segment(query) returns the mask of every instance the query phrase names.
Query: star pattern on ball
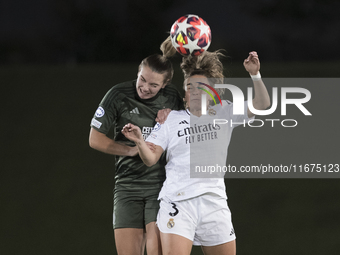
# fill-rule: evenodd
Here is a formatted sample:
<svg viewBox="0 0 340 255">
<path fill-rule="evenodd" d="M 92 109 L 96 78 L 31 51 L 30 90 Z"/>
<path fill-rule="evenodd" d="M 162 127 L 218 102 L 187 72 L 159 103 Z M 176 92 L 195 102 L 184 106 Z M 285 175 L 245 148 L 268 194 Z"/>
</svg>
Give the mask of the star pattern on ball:
<svg viewBox="0 0 340 255">
<path fill-rule="evenodd" d="M 170 35 L 171 33 L 171 40 L 172 44 L 177 51 L 183 56 L 194 55 L 200 55 L 203 51 L 207 50 L 210 45 L 211 41 L 211 32 L 209 27 L 203 19 L 196 15 L 189 14 L 191 15 L 186 15 L 180 18 L 172 25 Z"/>
<path fill-rule="evenodd" d="M 198 46 L 198 44 L 199 38 L 198 38 L 196 39 L 193 41 L 192 40 L 192 44 L 183 45 L 183 48 L 185 48 L 189 50 L 190 52 L 190 54 L 194 52 L 195 50 L 199 50 L 202 48 Z"/>
<path fill-rule="evenodd" d="M 206 34 L 207 38 L 211 38 L 209 36 L 210 29 L 209 26 L 206 25 L 201 21 L 200 25 L 196 25 L 194 26 L 200 30 L 200 36 L 203 36 L 203 34 Z"/>
<path fill-rule="evenodd" d="M 187 31 L 187 27 L 188 28 L 193 26 L 191 24 L 187 24 L 187 20 L 182 21 L 184 22 L 178 23 L 177 22 L 178 28 L 177 32 L 178 31 L 179 32 L 183 31 L 186 35 Z"/>
</svg>

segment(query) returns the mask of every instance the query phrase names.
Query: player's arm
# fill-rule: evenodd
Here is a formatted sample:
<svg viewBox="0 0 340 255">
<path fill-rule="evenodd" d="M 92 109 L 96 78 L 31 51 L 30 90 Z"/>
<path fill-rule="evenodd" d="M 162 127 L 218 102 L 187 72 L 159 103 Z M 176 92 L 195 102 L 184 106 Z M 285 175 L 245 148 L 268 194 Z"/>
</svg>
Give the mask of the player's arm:
<svg viewBox="0 0 340 255">
<path fill-rule="evenodd" d="M 266 87 L 263 82 L 262 79 L 258 78 L 260 79 L 253 79 L 255 97 L 254 95 L 253 102 L 252 102 L 255 109 L 259 110 L 263 110 L 267 109 L 270 105 L 270 98 L 267 90 Z M 256 75 L 259 73 L 260 67 L 260 62 L 257 54 L 254 50 L 253 52 L 250 52 L 248 58 L 244 60 L 243 64 L 245 68 L 249 73 L 251 75 Z M 255 115 L 248 109 L 248 117 L 252 117 Z"/>
<path fill-rule="evenodd" d="M 89 143 L 90 147 L 99 151 L 109 154 L 113 155 L 126 156 L 134 156 L 138 154 L 138 151 L 137 146 L 133 147 L 128 146 L 124 144 L 117 142 L 112 139 L 108 137 L 103 133 L 100 132 L 93 128 L 91 128 L 89 138 Z"/>
<path fill-rule="evenodd" d="M 162 147 L 157 145 L 151 146 L 155 149 L 151 150 L 147 144 L 143 139 L 141 131 L 139 127 L 129 123 L 123 127 L 122 132 L 126 138 L 136 143 L 136 147 L 138 148 L 139 155 L 143 161 L 145 165 L 149 166 L 149 167 L 157 163 L 161 156 L 163 152 L 164 151 Z"/>
</svg>

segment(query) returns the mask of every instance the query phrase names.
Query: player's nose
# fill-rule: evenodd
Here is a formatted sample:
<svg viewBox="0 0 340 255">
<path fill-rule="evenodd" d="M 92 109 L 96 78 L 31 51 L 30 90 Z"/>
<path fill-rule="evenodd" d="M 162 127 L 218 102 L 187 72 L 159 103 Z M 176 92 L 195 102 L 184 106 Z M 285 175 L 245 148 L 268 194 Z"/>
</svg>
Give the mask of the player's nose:
<svg viewBox="0 0 340 255">
<path fill-rule="evenodd" d="M 150 90 L 149 89 L 148 85 L 144 84 L 143 84 L 141 88 L 142 92 L 146 93 Z"/>
<path fill-rule="evenodd" d="M 193 95 L 198 95 L 202 94 L 202 90 L 197 87 L 194 87 L 193 91 Z"/>
</svg>

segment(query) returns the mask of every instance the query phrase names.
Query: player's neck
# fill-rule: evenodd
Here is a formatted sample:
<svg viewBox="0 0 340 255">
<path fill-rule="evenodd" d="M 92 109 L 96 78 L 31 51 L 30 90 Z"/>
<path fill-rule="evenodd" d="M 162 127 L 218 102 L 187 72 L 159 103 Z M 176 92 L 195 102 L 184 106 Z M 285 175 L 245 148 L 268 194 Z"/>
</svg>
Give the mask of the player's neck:
<svg viewBox="0 0 340 255">
<path fill-rule="evenodd" d="M 200 117 L 202 114 L 201 109 L 191 109 L 189 108 L 191 114 L 196 115 L 194 116 Z"/>
</svg>

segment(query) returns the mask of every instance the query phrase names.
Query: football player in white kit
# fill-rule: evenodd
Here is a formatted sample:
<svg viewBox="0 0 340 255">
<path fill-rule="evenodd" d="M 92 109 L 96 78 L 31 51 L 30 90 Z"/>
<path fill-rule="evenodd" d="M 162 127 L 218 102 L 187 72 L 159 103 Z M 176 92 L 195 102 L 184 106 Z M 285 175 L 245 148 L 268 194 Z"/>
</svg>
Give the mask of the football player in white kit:
<svg viewBox="0 0 340 255">
<path fill-rule="evenodd" d="M 184 83 L 185 89 L 185 98 L 187 109 L 179 111 L 171 111 L 164 124 L 157 123 L 146 141 L 153 144 L 149 145 L 144 141 L 139 127 L 129 124 L 125 125 L 122 132 L 127 138 L 135 142 L 138 148 L 140 157 L 146 165 L 151 166 L 157 162 L 163 152 L 167 149 L 166 179 L 159 195 L 160 207 L 157 219 L 157 225 L 160 230 L 163 254 L 177 254 L 189 255 L 193 245 L 200 245 L 205 255 L 215 254 L 236 255 L 235 233 L 231 219 L 231 214 L 227 204 L 227 198 L 223 174 L 218 176 L 205 172 L 192 178 L 195 167 L 209 162 L 222 166 L 226 164 L 227 151 L 233 128 L 237 125 L 214 125 L 213 119 L 226 119 L 236 123 L 240 123 L 251 120 L 254 116 L 249 110 L 245 101 L 244 113 L 240 115 L 233 115 L 233 104 L 227 100 L 206 110 L 211 114 L 202 115 L 201 100 L 203 91 L 202 84 L 214 86 L 209 78 L 223 78 L 223 67 L 219 59 L 220 52 L 205 52 L 198 57 L 190 57 L 183 60 L 181 66 L 186 78 Z M 270 106 L 270 99 L 266 88 L 262 81 L 259 72 L 260 64 L 257 52 L 251 52 L 243 64 L 246 70 L 250 73 L 254 84 L 255 96 L 252 103 L 255 109 L 263 110 Z"/>
</svg>

